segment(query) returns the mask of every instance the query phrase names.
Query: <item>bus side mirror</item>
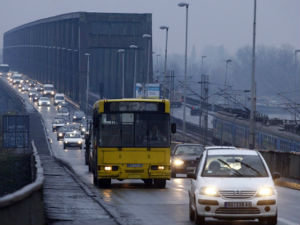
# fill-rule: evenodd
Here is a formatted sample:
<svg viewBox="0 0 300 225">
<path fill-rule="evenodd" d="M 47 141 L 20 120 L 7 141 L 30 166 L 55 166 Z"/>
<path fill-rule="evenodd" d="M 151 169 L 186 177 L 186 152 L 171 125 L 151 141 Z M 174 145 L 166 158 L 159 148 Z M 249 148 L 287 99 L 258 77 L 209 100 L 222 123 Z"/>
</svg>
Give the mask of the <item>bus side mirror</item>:
<svg viewBox="0 0 300 225">
<path fill-rule="evenodd" d="M 176 123 L 172 123 L 171 126 L 171 131 L 172 133 L 176 133 Z"/>
</svg>

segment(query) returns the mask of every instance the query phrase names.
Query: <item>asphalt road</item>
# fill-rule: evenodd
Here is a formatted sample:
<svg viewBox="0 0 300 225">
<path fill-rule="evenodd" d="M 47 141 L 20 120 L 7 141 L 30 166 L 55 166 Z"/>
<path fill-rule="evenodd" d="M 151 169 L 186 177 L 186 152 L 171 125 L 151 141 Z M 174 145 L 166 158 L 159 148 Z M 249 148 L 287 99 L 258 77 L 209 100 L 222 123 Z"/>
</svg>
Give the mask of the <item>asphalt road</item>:
<svg viewBox="0 0 300 225">
<path fill-rule="evenodd" d="M 52 147 L 52 153 L 66 162 L 73 168 L 82 181 L 84 181 L 90 189 L 97 193 L 98 198 L 102 198 L 107 206 L 115 210 L 120 218 L 128 224 L 150 225 L 157 224 L 171 224 L 173 225 L 194 224 L 189 221 L 188 214 L 188 191 L 190 183 L 189 179 L 185 178 L 177 178 L 167 182 L 166 189 L 145 188 L 143 181 L 137 180 L 113 181 L 111 189 L 99 189 L 92 186 L 92 175 L 88 172 L 88 168 L 84 163 L 84 149 L 68 148 L 64 150 L 61 142 L 56 141 L 56 134 L 52 132 L 51 123 L 57 112 L 52 105 L 50 108 L 38 108 L 39 112 L 42 114 Z M 279 198 L 279 212 L 278 225 L 300 225 L 300 195 L 299 191 L 280 187 L 277 187 Z M 228 222 L 209 219 L 207 223 L 211 225 L 218 224 L 218 225 L 237 224 L 258 224 L 258 221 L 244 221 Z M 23 95 L 25 99 L 27 99 L 26 95 Z"/>
</svg>

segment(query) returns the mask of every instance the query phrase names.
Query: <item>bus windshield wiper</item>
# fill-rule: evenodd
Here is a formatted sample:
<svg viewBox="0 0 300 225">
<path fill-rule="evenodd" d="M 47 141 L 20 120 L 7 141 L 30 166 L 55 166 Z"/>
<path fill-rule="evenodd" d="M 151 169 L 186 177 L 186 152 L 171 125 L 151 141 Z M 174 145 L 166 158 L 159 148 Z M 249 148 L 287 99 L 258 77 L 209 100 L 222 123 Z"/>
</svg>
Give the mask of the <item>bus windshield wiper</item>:
<svg viewBox="0 0 300 225">
<path fill-rule="evenodd" d="M 232 171 L 237 175 L 240 176 L 244 176 L 242 174 L 230 166 L 228 163 L 221 159 L 216 159 L 225 165 Z"/>
</svg>

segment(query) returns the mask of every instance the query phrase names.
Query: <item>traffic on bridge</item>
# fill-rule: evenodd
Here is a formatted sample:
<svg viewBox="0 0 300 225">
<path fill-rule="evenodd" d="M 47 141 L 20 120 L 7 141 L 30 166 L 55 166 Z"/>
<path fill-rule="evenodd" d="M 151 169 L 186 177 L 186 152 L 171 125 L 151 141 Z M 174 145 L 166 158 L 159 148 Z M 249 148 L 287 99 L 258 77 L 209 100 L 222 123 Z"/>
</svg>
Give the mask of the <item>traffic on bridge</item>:
<svg viewBox="0 0 300 225">
<path fill-rule="evenodd" d="M 157 224 L 200 224 L 217 225 L 242 224 L 295 225 L 300 223 L 300 135 L 299 86 L 291 82 L 292 92 L 287 92 L 285 87 L 276 91 L 277 97 L 271 90 L 260 90 L 264 81 L 259 75 L 273 72 L 273 86 L 278 88 L 275 77 L 282 75 L 271 68 L 274 53 L 279 55 L 276 59 L 282 74 L 291 73 L 299 85 L 299 51 L 290 47 L 270 50 L 265 47 L 256 47 L 256 33 L 257 9 L 266 10 L 267 3 L 261 3 L 254 0 L 247 3 L 249 7 L 246 11 L 242 5 L 236 4 L 237 10 L 248 13 L 252 31 L 247 48 L 237 50 L 236 55 L 208 47 L 199 49 L 194 48 L 189 57 L 189 41 L 198 43 L 188 35 L 195 25 L 197 7 L 203 6 L 211 10 L 211 3 L 173 2 L 165 3 L 170 9 L 170 14 L 183 19 L 184 23 L 158 26 L 159 35 L 152 25 L 157 23 L 157 11 L 145 14 L 138 3 L 135 13 L 129 13 L 125 10 L 117 13 L 79 11 L 52 16 L 17 26 L 5 32 L 3 38 L 3 54 L 0 59 L 0 113 L 1 117 L 0 160 L 0 224 L 26 225 L 92 224 L 144 225 Z M 170 31 L 178 29 L 184 27 L 183 54 L 179 56 L 175 54 L 178 43 L 174 44 Z M 281 6 L 283 11 L 300 5 L 295 0 Z M 236 77 L 243 73 L 250 76 L 244 81 Z M 220 55 L 225 66 L 224 73 L 220 68 Z M 218 7 L 222 14 L 226 6 L 221 3 Z M 263 61 L 261 51 L 269 60 Z M 197 53 L 204 54 L 197 60 Z M 212 21 L 207 21 L 207 25 L 212 26 Z M 287 86 L 289 81 L 280 81 Z M 142 1 L 147 5 L 155 4 Z"/>
</svg>

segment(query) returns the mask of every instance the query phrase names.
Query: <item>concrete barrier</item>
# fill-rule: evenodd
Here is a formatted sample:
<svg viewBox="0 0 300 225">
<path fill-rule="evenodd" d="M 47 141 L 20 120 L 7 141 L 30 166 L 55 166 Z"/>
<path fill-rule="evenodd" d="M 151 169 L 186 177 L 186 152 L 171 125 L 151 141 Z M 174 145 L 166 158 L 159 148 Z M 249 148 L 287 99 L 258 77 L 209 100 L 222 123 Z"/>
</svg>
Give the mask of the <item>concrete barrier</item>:
<svg viewBox="0 0 300 225">
<path fill-rule="evenodd" d="M 35 160 L 36 174 L 36 178 L 34 182 L 27 185 L 15 192 L 4 196 L 0 198 L 0 221 L 1 225 L 41 225 L 45 224 L 45 220 L 43 204 L 43 185 L 44 181 L 43 170 L 36 148 L 32 140 L 33 153 Z"/>
</svg>

